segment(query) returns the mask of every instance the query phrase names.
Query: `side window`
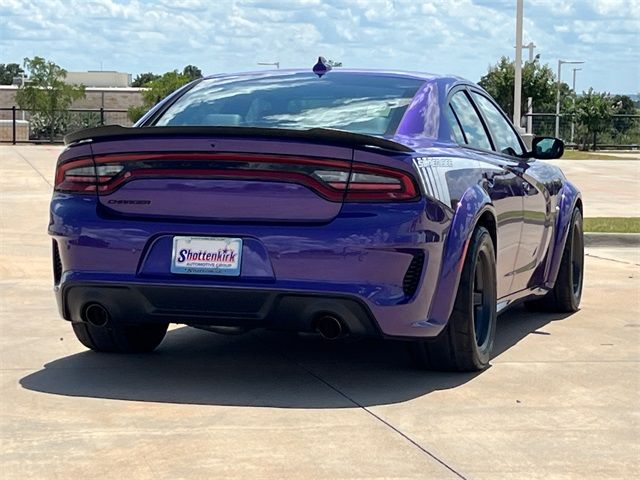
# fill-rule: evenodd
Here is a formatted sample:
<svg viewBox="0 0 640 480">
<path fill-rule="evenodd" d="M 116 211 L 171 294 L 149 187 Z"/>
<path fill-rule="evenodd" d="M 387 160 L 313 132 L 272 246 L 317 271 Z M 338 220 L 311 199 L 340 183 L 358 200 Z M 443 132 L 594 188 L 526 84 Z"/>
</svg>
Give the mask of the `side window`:
<svg viewBox="0 0 640 480">
<path fill-rule="evenodd" d="M 460 144 L 465 144 L 467 143 L 463 132 L 459 122 L 450 104 L 446 112 L 446 116 L 452 131 L 452 140 Z"/>
<path fill-rule="evenodd" d="M 484 116 L 489 126 L 496 146 L 496 150 L 503 153 L 521 155 L 523 150 L 515 131 L 509 122 L 493 103 L 484 96 L 480 94 L 473 92 L 473 97 Z"/>
<path fill-rule="evenodd" d="M 451 98 L 451 107 L 461 126 L 468 145 L 482 149 L 491 150 L 491 145 L 483 125 L 477 113 L 466 94 L 461 91 L 454 94 Z"/>
</svg>

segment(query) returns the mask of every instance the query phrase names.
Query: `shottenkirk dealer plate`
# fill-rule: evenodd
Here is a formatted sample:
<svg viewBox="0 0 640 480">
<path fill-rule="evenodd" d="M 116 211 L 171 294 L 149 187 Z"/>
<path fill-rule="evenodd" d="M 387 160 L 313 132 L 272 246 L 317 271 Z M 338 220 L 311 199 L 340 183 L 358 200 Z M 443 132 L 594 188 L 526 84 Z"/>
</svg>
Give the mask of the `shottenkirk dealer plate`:
<svg viewBox="0 0 640 480">
<path fill-rule="evenodd" d="M 171 269 L 171 273 L 190 274 L 240 276 L 240 271 L 242 248 L 242 238 L 196 237 L 190 237 L 176 236 L 173 240 L 173 247 Z"/>
</svg>

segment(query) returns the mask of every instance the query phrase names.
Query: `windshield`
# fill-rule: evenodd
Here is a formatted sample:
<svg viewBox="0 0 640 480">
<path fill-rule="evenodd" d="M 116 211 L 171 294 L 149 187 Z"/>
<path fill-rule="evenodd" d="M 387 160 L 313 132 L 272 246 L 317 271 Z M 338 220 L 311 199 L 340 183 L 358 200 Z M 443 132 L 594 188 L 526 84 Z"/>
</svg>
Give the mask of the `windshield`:
<svg viewBox="0 0 640 480">
<path fill-rule="evenodd" d="M 297 129 L 327 128 L 356 133 L 381 136 L 394 133 L 406 109 L 423 81 L 418 79 L 366 74 L 331 72 L 321 78 L 310 72 L 290 74 L 269 74 L 250 76 L 233 76 L 203 80 L 185 93 L 163 112 L 155 124 L 159 126 L 229 126 Z"/>
</svg>

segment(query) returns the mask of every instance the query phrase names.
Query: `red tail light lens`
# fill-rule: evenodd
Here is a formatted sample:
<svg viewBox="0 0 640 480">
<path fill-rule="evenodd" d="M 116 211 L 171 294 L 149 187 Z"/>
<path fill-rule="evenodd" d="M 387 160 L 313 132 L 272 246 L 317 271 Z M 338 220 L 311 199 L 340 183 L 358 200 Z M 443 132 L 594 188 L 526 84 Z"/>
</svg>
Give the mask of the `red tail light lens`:
<svg viewBox="0 0 640 480">
<path fill-rule="evenodd" d="M 344 201 L 365 201 L 404 200 L 413 200 L 419 195 L 413 179 L 410 175 L 402 171 L 357 163 L 353 167 L 350 173 L 345 171 L 318 171 L 313 173 L 333 188 L 346 192 Z"/>
<path fill-rule="evenodd" d="M 89 158 L 85 158 L 58 165 L 56 170 L 54 190 L 62 192 L 90 193 L 96 191 L 96 176 L 93 161 Z"/>
<path fill-rule="evenodd" d="M 86 158 L 65 163 L 57 167 L 54 187 L 56 191 L 64 192 L 87 193 L 94 193 L 101 185 L 105 185 L 112 181 L 118 174 L 124 170 L 124 165 L 118 164 L 110 164 L 100 165 L 96 167 L 91 159 Z"/>
<path fill-rule="evenodd" d="M 55 190 L 63 192 L 110 194 L 124 184 L 134 179 L 174 178 L 230 179 L 268 181 L 295 183 L 303 185 L 330 201 L 368 202 L 383 201 L 408 201 L 417 199 L 419 195 L 414 178 L 407 172 L 382 166 L 338 160 L 287 156 L 238 154 L 180 153 L 161 153 L 157 154 L 121 154 L 96 157 L 95 162 L 86 158 L 72 161 L 58 166 L 56 174 Z"/>
</svg>

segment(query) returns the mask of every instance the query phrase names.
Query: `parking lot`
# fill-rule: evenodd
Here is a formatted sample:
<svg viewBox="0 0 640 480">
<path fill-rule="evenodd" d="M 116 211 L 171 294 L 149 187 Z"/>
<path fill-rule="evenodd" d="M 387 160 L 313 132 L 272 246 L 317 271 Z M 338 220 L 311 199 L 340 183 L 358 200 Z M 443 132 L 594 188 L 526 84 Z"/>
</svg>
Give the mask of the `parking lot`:
<svg viewBox="0 0 640 480">
<path fill-rule="evenodd" d="M 384 343 L 372 340 L 328 342 L 315 337 L 259 332 L 229 337 L 175 326 L 155 353 L 143 356 L 102 355 L 86 351 L 75 338 L 68 323 L 59 319 L 53 295 L 47 209 L 58 146 L 0 146 L 0 299 L 0 477 L 4 479 L 45 478 L 174 478 L 327 479 L 343 478 L 530 479 L 638 478 L 640 453 L 640 266 L 636 255 L 619 255 L 608 249 L 588 250 L 583 308 L 573 315 L 533 314 L 519 308 L 499 318 L 496 351 L 491 368 L 479 374 L 449 374 L 413 370 L 402 343 Z M 585 212 L 605 211 L 614 216 L 617 201 L 638 212 L 640 162 L 592 161 L 570 165 L 585 180 Z M 596 193 L 607 187 L 590 171 L 608 167 L 630 172 L 616 187 L 616 196 Z"/>
</svg>

